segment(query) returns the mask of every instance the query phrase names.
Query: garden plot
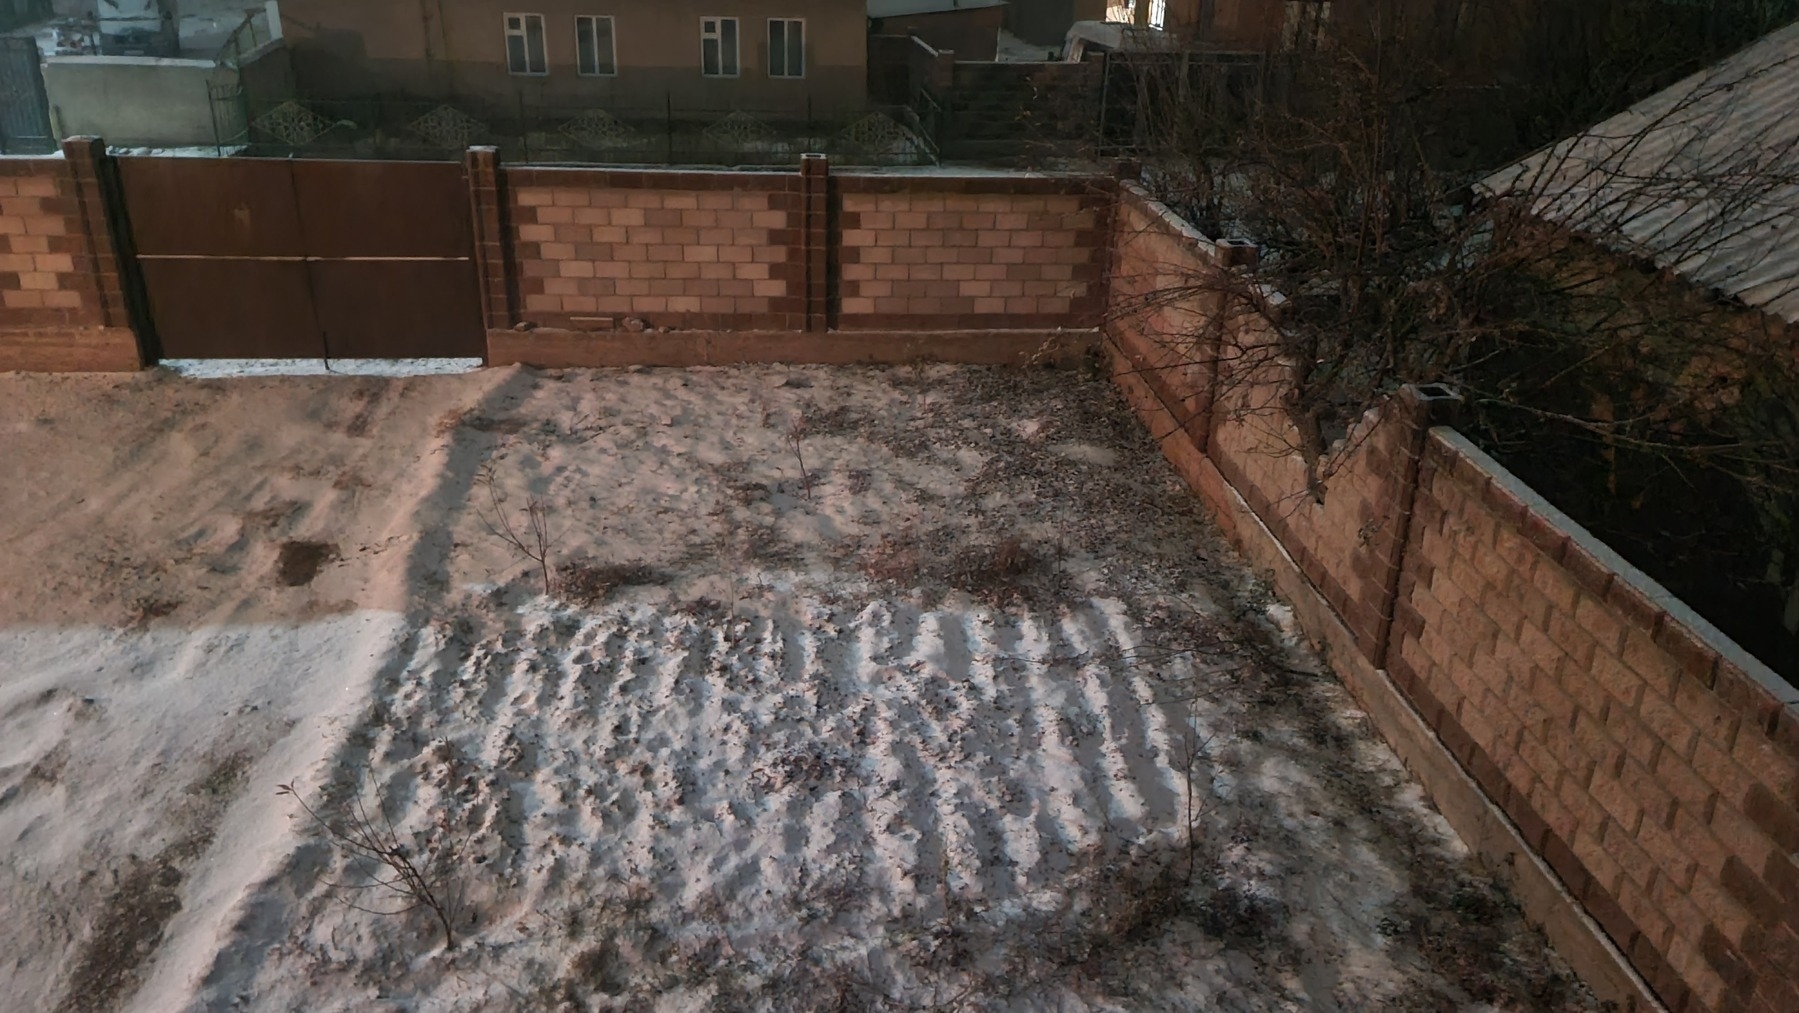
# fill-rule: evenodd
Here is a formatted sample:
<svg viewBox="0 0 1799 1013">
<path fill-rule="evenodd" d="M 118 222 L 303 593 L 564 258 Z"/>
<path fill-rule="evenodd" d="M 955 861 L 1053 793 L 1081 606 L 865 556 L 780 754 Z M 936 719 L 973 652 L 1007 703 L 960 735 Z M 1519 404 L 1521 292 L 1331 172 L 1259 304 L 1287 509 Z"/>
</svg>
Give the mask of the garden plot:
<svg viewBox="0 0 1799 1013">
<path fill-rule="evenodd" d="M 286 550 L 237 547 L 256 562 L 129 633 L 59 632 L 194 644 L 240 613 L 317 636 L 270 708 L 283 721 L 209 783 L 202 749 L 176 750 L 163 782 L 207 785 L 206 832 L 143 837 L 140 850 L 192 840 L 186 872 L 156 895 L 169 908 L 117 989 L 140 1009 L 1561 1009 L 1593 1006 L 1501 892 L 1483 877 L 1343 692 L 1291 638 L 1291 620 L 1223 546 L 1108 384 L 1087 372 L 926 368 L 505 372 L 409 380 L 257 380 L 261 410 L 385 383 L 411 385 L 405 398 L 377 397 L 356 438 L 384 448 L 346 495 L 331 479 L 281 494 L 307 506 Z M 304 804 L 342 831 L 348 815 L 399 843 L 445 917 L 378 883 L 392 868 L 364 861 L 304 814 Z M 106 934 L 73 923 L 57 960 L 26 963 L 54 994 Z M 185 734 L 172 714 L 137 726 L 135 741 Z M 232 453 L 222 465 L 249 482 L 255 456 Z M 274 651 L 275 632 L 248 632 L 246 651 Z M 192 521 L 174 508 L 139 537 Z M 31 851 L 32 835 L 5 835 L 9 856 Z M 46 810 L 35 825 L 81 836 Z M 373 453 L 326 440 L 318 455 Z M 200 410 L 169 436 L 210 423 Z"/>
</svg>

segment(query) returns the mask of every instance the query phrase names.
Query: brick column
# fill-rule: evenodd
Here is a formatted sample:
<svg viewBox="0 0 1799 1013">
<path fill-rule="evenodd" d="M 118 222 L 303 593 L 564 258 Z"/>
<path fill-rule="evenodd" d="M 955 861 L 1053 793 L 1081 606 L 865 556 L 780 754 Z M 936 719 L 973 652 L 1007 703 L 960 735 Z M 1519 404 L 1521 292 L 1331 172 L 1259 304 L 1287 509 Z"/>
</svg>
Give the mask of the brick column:
<svg viewBox="0 0 1799 1013">
<path fill-rule="evenodd" d="M 485 326 L 492 331 L 511 328 L 516 320 L 504 211 L 502 181 L 498 163 L 498 149 L 491 146 L 476 146 L 468 149 L 465 158 L 465 171 L 470 193 L 470 203 L 474 237 L 474 258 Z"/>
<path fill-rule="evenodd" d="M 73 258 L 76 271 L 70 287 L 80 293 L 86 315 L 98 326 L 110 328 L 131 326 L 120 267 L 119 251 L 105 185 L 102 174 L 107 156 L 104 142 L 98 137 L 82 136 L 65 139 L 61 147 L 73 184 L 74 215 L 80 226 L 81 233 L 66 251 Z"/>
<path fill-rule="evenodd" d="M 823 332 L 828 328 L 829 276 L 828 266 L 829 164 L 827 156 L 820 154 L 803 154 L 801 161 L 801 238 L 804 264 L 805 317 L 804 330 L 811 332 Z"/>
<path fill-rule="evenodd" d="M 1390 463 L 1398 487 L 1392 499 L 1399 511 L 1397 523 L 1370 533 L 1365 546 L 1372 558 L 1384 591 L 1371 630 L 1346 615 L 1359 646 L 1377 670 L 1387 668 L 1397 604 L 1402 591 L 1401 581 L 1421 477 L 1421 467 L 1431 426 L 1453 423 L 1462 403 L 1460 394 L 1442 384 L 1408 385 L 1389 401 L 1385 410 L 1395 414 L 1387 424 L 1398 427 L 1395 457 Z"/>
</svg>

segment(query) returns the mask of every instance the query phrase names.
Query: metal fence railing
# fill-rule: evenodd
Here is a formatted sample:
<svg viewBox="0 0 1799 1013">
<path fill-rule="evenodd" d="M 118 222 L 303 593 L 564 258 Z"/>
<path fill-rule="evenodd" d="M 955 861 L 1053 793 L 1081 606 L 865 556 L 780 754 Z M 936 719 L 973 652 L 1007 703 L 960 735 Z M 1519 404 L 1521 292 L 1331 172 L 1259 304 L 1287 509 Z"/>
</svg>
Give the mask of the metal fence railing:
<svg viewBox="0 0 1799 1013">
<path fill-rule="evenodd" d="M 781 165 L 794 163 L 803 152 L 824 152 L 842 164 L 919 165 L 935 163 L 935 151 L 911 109 L 899 106 L 872 108 L 846 114 L 814 115 L 804 111 L 686 109 L 668 102 L 662 109 L 524 105 L 507 109 L 466 100 L 433 101 L 379 97 L 346 99 L 250 96 L 238 84 L 214 87 L 214 119 L 219 147 L 249 155 L 411 159 L 459 158 L 469 145 L 486 144 L 499 147 L 503 161 L 539 163 L 723 165 Z"/>
</svg>

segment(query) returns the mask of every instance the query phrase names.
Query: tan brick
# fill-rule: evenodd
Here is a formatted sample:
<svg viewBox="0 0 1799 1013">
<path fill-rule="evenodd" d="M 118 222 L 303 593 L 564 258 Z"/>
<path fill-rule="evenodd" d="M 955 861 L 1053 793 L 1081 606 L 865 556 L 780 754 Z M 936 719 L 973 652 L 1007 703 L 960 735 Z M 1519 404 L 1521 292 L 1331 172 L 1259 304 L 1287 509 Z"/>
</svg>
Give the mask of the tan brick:
<svg viewBox="0 0 1799 1013">
<path fill-rule="evenodd" d="M 561 260 L 570 259 L 575 256 L 575 250 L 573 244 L 555 242 L 540 244 L 540 256 L 546 260 Z"/>
<path fill-rule="evenodd" d="M 563 311 L 570 313 L 593 313 L 597 311 L 597 299 L 590 296 L 577 296 L 563 297 Z"/>
<path fill-rule="evenodd" d="M 728 192 L 704 191 L 698 194 L 698 205 L 700 209 L 718 211 L 732 208 L 734 204 L 734 195 Z"/>
<path fill-rule="evenodd" d="M 84 304 L 81 294 L 73 291 L 58 290 L 42 292 L 45 307 L 56 309 L 78 309 Z"/>
<path fill-rule="evenodd" d="M 644 209 L 637 207 L 626 207 L 613 209 L 610 216 L 611 225 L 625 227 L 641 227 L 646 224 Z"/>
<path fill-rule="evenodd" d="M 61 216 L 44 215 L 25 218 L 27 232 L 32 235 L 45 237 L 54 236 L 63 236 L 68 234 L 68 226 L 66 220 Z"/>
<path fill-rule="evenodd" d="M 750 280 L 758 280 L 767 279 L 770 275 L 769 265 L 762 263 L 745 263 L 736 265 L 736 278 Z"/>
<path fill-rule="evenodd" d="M 758 228 L 778 229 L 787 227 L 788 221 L 787 211 L 758 211 L 752 213 L 751 225 Z"/>
<path fill-rule="evenodd" d="M 704 279 L 719 280 L 735 278 L 735 266 L 728 263 L 719 262 L 701 264 L 699 277 Z"/>
<path fill-rule="evenodd" d="M 29 272 L 37 269 L 36 257 L 29 254 L 0 254 L 0 272 Z"/>
<path fill-rule="evenodd" d="M 41 272 L 61 274 L 72 273 L 75 269 L 73 257 L 69 254 L 63 253 L 38 254 L 34 258 L 36 269 Z"/>
<path fill-rule="evenodd" d="M 543 284 L 544 294 L 556 296 L 580 295 L 580 280 L 572 277 L 552 277 L 544 280 Z"/>
<path fill-rule="evenodd" d="M 551 225 L 537 224 L 521 224 L 517 231 L 519 240 L 523 242 L 552 242 L 555 238 L 555 227 Z"/>
<path fill-rule="evenodd" d="M 665 276 L 672 279 L 696 280 L 700 278 L 701 263 L 689 261 L 667 263 Z M 693 286 L 689 286 L 690 291 Z"/>
<path fill-rule="evenodd" d="M 754 281 L 753 292 L 756 296 L 765 297 L 779 297 L 786 294 L 786 282 L 776 279 Z"/>
<path fill-rule="evenodd" d="M 0 215 L 23 219 L 42 215 L 43 211 L 42 201 L 36 197 L 0 197 Z"/>
<path fill-rule="evenodd" d="M 591 278 L 595 276 L 594 264 L 590 261 L 582 260 L 565 260 L 559 264 L 559 274 L 565 278 Z"/>
<path fill-rule="evenodd" d="M 25 234 L 26 228 L 24 220 L 16 216 L 0 216 L 0 235 L 21 236 Z"/>
<path fill-rule="evenodd" d="M 554 204 L 552 189 L 541 187 L 525 187 L 516 189 L 513 195 L 515 204 L 522 207 L 533 207 Z"/>
<path fill-rule="evenodd" d="M 568 207 L 585 207 L 590 205 L 589 191 L 584 188 L 556 188 L 552 194 L 552 203 L 557 206 Z"/>
<path fill-rule="evenodd" d="M 625 204 L 626 208 L 642 211 L 663 209 L 663 194 L 659 191 L 630 191 L 625 194 Z"/>
<path fill-rule="evenodd" d="M 562 308 L 562 297 L 545 294 L 527 294 L 524 298 L 526 310 L 530 312 L 560 312 Z"/>
<path fill-rule="evenodd" d="M 683 255 L 684 260 L 691 263 L 704 263 L 717 262 L 719 258 L 719 250 L 717 246 L 703 245 L 692 245 L 684 248 Z"/>
<path fill-rule="evenodd" d="M 50 272 L 23 272 L 18 275 L 21 288 L 28 290 L 53 290 L 58 288 L 58 277 Z"/>
</svg>

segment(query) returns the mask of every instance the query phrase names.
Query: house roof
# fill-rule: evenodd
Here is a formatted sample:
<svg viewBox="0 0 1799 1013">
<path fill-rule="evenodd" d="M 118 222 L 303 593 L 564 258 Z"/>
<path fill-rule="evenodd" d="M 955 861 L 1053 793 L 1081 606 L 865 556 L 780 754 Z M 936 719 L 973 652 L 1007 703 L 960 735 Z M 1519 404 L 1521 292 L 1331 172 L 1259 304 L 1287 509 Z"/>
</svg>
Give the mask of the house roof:
<svg viewBox="0 0 1799 1013">
<path fill-rule="evenodd" d="M 1483 180 L 1483 188 L 1492 195 L 1525 200 L 1532 213 L 1622 252 L 1641 255 L 1703 287 L 1725 293 L 1790 322 L 1799 322 L 1799 27 L 1798 23 L 1770 34 L 1739 53 L 1652 96 L 1579 135 L 1551 146 Z"/>
<path fill-rule="evenodd" d="M 872 19 L 911 15 L 952 12 L 958 10 L 971 10 L 1005 6 L 1009 0 L 867 0 L 867 16 Z"/>
</svg>

